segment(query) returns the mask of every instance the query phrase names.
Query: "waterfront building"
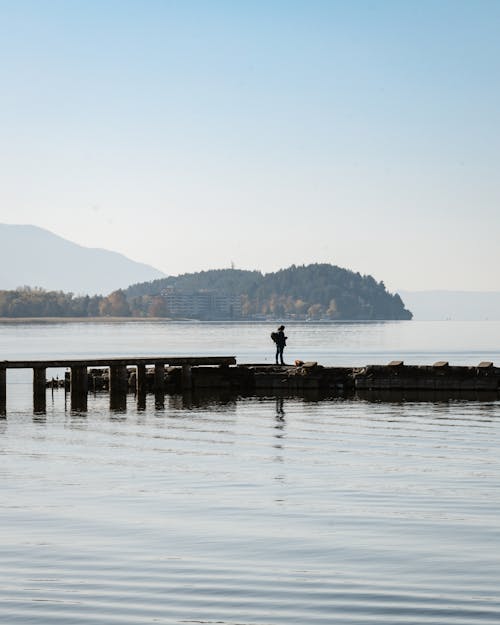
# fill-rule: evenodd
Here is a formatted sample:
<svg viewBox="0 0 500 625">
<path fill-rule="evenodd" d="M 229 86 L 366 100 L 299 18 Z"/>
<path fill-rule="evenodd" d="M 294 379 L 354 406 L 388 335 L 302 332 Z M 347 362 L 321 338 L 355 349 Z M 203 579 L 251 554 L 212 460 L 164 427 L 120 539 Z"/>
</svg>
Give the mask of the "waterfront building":
<svg viewBox="0 0 500 625">
<path fill-rule="evenodd" d="M 237 295 L 233 295 L 209 290 L 189 291 L 184 291 L 173 288 L 167 288 L 162 291 L 161 295 L 165 300 L 167 307 L 169 316 L 193 319 L 208 320 L 223 320 L 240 319 L 242 314 L 241 296 Z"/>
</svg>

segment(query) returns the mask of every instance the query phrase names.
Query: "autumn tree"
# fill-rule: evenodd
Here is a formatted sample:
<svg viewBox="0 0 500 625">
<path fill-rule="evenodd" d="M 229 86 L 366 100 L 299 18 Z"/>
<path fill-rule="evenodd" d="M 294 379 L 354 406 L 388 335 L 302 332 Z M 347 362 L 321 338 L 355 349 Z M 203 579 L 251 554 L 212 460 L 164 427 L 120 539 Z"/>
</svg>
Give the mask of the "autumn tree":
<svg viewBox="0 0 500 625">
<path fill-rule="evenodd" d="M 166 302 L 164 298 L 160 296 L 152 297 L 149 309 L 149 317 L 168 317 L 168 311 Z"/>
<path fill-rule="evenodd" d="M 130 308 L 126 297 L 122 289 L 113 292 L 101 301 L 99 308 L 101 316 L 108 316 L 125 317 L 130 316 Z"/>
</svg>

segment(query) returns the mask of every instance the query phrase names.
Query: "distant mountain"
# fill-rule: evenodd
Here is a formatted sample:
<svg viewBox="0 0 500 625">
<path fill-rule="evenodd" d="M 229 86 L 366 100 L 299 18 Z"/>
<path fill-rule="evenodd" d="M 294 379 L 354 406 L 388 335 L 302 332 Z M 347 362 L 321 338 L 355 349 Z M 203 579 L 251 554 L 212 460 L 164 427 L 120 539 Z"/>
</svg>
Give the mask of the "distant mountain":
<svg viewBox="0 0 500 625">
<path fill-rule="evenodd" d="M 230 269 L 214 270 L 182 275 L 130 286 L 124 293 L 133 306 L 140 306 L 140 298 L 157 296 L 169 289 L 186 293 L 208 291 L 234 296 L 241 296 L 242 317 L 255 318 L 356 320 L 399 320 L 412 318 L 412 313 L 405 306 L 399 295 L 389 293 L 382 282 L 377 282 L 372 276 L 364 275 L 330 264 L 312 264 L 307 266 L 293 266 L 273 273 L 263 274 L 257 271 L 250 271 Z"/>
<path fill-rule="evenodd" d="M 132 283 L 160 278 L 166 275 L 151 266 L 135 262 L 123 255 L 102 249 L 82 247 L 44 229 L 30 225 L 14 225 L 0 224 L 0 289 L 14 289 L 21 286 L 40 287 L 49 290 L 58 290 L 84 294 L 107 294 L 119 288 L 126 287 Z"/>
<path fill-rule="evenodd" d="M 412 311 L 416 320 L 500 320 L 500 292 L 447 291 L 401 291 L 401 295 L 408 306 Z"/>
</svg>

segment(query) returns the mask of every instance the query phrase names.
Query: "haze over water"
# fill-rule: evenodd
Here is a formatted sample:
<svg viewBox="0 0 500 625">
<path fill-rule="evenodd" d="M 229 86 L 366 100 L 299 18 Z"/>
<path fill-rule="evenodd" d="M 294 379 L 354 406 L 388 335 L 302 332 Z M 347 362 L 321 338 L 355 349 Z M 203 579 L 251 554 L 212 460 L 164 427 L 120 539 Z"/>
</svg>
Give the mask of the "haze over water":
<svg viewBox="0 0 500 625">
<path fill-rule="evenodd" d="M 190 397 L 170 396 L 160 411 L 149 396 L 146 411 L 138 411 L 130 394 L 126 412 L 110 412 L 108 394 L 90 395 L 88 413 L 70 413 L 61 390 L 48 395 L 47 415 L 32 414 L 30 372 L 16 372 L 8 375 L 8 416 L 0 424 L 0 621 L 6 623 L 67 624 L 222 623 L 227 625 L 287 623 L 497 624 L 500 620 L 500 514 L 498 441 L 500 434 L 499 401 L 372 403 L 355 399 L 319 401 L 273 397 L 200 401 Z M 2 359 L 147 354 L 237 355 L 239 362 L 272 360 L 271 324 L 142 323 L 104 324 L 0 324 Z M 398 359 L 424 364 L 447 358 L 451 364 L 476 364 L 481 360 L 500 361 L 500 323 L 403 323 L 289 324 L 287 359 L 318 360 L 321 364 L 361 365 Z"/>
</svg>

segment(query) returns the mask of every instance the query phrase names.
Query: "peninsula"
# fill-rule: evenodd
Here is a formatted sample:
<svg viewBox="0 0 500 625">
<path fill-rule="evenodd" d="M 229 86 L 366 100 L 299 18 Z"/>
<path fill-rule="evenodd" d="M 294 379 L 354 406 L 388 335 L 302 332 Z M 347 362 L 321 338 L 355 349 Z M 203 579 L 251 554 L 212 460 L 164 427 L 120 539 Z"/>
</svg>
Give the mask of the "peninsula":
<svg viewBox="0 0 500 625">
<path fill-rule="evenodd" d="M 216 320 L 407 320 L 412 318 L 412 313 L 406 309 L 400 295 L 388 292 L 383 282 L 377 282 L 371 275 L 364 275 L 330 264 L 312 264 L 299 266 L 294 265 L 276 272 L 264 274 L 258 271 L 232 269 L 219 269 L 175 276 L 134 284 L 125 289 L 116 290 L 106 296 L 96 295 L 80 295 L 31 287 L 0 291 L 0 318 L 95 318 L 154 318 Z"/>
</svg>

